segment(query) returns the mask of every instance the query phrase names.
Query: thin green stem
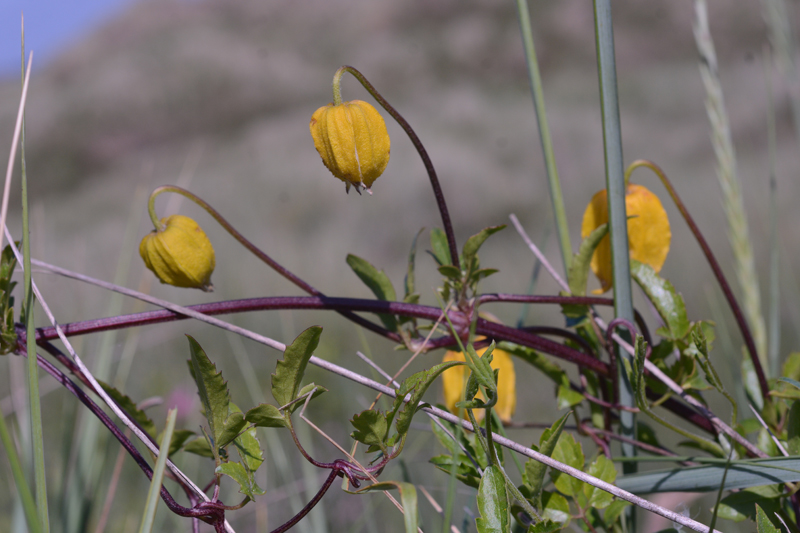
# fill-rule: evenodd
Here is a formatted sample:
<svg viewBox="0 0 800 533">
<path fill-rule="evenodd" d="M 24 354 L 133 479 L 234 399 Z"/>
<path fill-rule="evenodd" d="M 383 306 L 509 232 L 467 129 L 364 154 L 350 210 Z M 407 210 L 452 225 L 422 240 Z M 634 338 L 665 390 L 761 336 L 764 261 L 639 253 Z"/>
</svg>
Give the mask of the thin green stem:
<svg viewBox="0 0 800 533">
<path fill-rule="evenodd" d="M 25 122 L 23 113 L 20 143 L 22 205 L 24 284 L 25 322 L 27 334 L 27 352 L 34 355 L 28 358 L 28 380 L 33 456 L 36 502 L 41 530 L 45 532 L 49 532 L 49 520 L 44 452 L 41 405 L 39 392 L 38 369 L 36 358 L 36 347 L 34 313 L 34 299 L 32 287 L 28 193 L 25 154 Z M 24 43 L 24 27 L 23 25 L 22 44 L 22 79 L 25 80 Z"/>
<path fill-rule="evenodd" d="M 527 0 L 517 0 L 518 13 L 534 106 L 540 137 L 542 152 L 545 160 L 551 203 L 555 218 L 561 253 L 565 271 L 568 272 L 572 257 L 572 250 L 566 213 L 546 112 L 541 78 L 533 38 Z"/>
<path fill-rule="evenodd" d="M 594 0 L 595 27 L 601 106 L 602 113 L 606 186 L 608 193 L 609 231 L 611 243 L 615 307 L 615 317 L 634 322 L 625 196 L 625 186 L 615 60 L 614 42 L 610 0 Z M 621 348 L 617 348 L 619 384 L 619 404 L 630 407 L 634 407 L 634 395 L 622 362 L 628 356 Z M 636 438 L 635 415 L 629 411 L 620 411 L 620 434 L 630 438 Z M 636 456 L 636 448 L 628 443 L 622 443 L 623 456 Z M 626 474 L 635 471 L 634 466 L 624 470 Z"/>
<path fill-rule="evenodd" d="M 406 133 L 421 158 L 429 177 L 440 213 L 448 242 L 452 265 L 460 269 L 459 256 L 452 224 L 444 196 L 437 175 L 427 151 L 411 126 L 397 111 L 375 88 L 360 71 L 351 66 L 346 65 L 339 68 L 334 77 L 334 103 L 336 103 L 337 93 L 337 88 L 340 84 L 339 80 L 345 71 L 354 76 L 382 107 L 390 114 Z M 338 97 L 341 103 L 341 96 L 339 92 Z"/>
<path fill-rule="evenodd" d="M 763 397 L 768 398 L 769 387 L 757 350 L 755 341 L 747 321 L 724 275 L 720 266 L 707 242 L 670 181 L 662 169 L 653 162 L 645 160 L 637 160 L 629 165 L 625 173 L 629 175 L 638 167 L 647 167 L 657 175 L 695 237 L 703 252 L 718 282 L 734 316 L 749 353 L 751 361 L 757 376 Z"/>
</svg>

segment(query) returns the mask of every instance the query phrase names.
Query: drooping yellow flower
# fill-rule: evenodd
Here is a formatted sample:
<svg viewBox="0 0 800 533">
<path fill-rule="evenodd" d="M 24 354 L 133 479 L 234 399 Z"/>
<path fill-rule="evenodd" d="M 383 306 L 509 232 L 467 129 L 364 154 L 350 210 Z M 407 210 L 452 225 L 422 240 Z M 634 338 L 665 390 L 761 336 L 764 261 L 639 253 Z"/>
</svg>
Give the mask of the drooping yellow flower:
<svg viewBox="0 0 800 533">
<path fill-rule="evenodd" d="M 641 185 L 629 184 L 626 190 L 626 211 L 629 218 L 627 222 L 630 258 L 649 265 L 658 273 L 661 269 L 669 250 L 671 239 L 671 230 L 666 212 L 657 196 Z M 612 272 L 610 238 L 607 234 L 597 247 L 591 260 L 591 268 L 601 282 L 602 288 L 593 292 L 597 294 L 604 293 L 612 287 Z M 584 214 L 581 233 L 582 238 L 586 238 L 594 229 L 608 222 L 608 206 L 606 189 L 594 194 Z"/>
<path fill-rule="evenodd" d="M 500 418 L 505 422 L 509 421 L 514 413 L 516 405 L 516 382 L 514 366 L 511 355 L 502 350 L 496 349 L 492 352 L 493 358 L 491 365 L 491 369 L 499 369 L 498 382 L 498 400 L 494 407 Z M 460 365 L 448 369 L 442 373 L 444 402 L 448 410 L 454 414 L 459 414 L 455 404 L 463 400 L 463 392 L 470 374 L 468 367 Z M 442 362 L 457 361 L 466 361 L 463 352 L 447 351 Z M 474 411 L 476 419 L 480 421 L 484 415 L 484 410 L 478 409 Z M 482 356 L 486 349 L 477 350 L 477 355 Z M 462 408 L 460 416 L 467 419 L 466 413 Z M 477 396 L 484 399 L 480 391 Z"/>
<path fill-rule="evenodd" d="M 195 221 L 182 215 L 174 215 L 160 220 L 163 229 L 153 231 L 144 237 L 140 244 L 140 254 L 146 265 L 157 277 L 163 283 L 179 287 L 198 288 L 210 292 L 213 288 L 209 279 L 215 267 L 215 255 L 214 250 L 207 236 Z"/>
<path fill-rule="evenodd" d="M 325 165 L 336 177 L 345 182 L 347 192 L 352 184 L 359 193 L 361 186 L 369 190 L 374 181 L 382 174 L 388 164 L 390 153 L 390 140 L 384 120 L 378 111 L 368 103 L 357 99 L 339 105 L 329 104 L 316 110 L 310 122 L 310 130 L 315 146 Z"/>
</svg>

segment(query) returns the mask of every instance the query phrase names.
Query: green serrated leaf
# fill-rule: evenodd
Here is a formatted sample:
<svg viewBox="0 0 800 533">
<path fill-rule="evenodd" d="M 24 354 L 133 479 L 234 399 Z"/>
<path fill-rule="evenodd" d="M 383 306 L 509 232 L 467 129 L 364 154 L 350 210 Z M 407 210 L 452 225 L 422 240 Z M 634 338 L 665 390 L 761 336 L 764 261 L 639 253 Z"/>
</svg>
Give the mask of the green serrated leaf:
<svg viewBox="0 0 800 533">
<path fill-rule="evenodd" d="M 565 527 L 569 524 L 571 517 L 568 500 L 563 496 L 555 492 L 544 491 L 542 494 L 542 503 L 543 507 L 542 518 L 548 520 L 558 523 Z"/>
<path fill-rule="evenodd" d="M 567 433 L 562 433 L 552 454 L 553 459 L 582 471 L 584 467 L 584 455 L 580 443 L 576 442 L 573 436 Z M 583 487 L 583 482 L 568 475 L 551 469 L 550 474 L 557 489 L 563 494 L 567 496 L 574 496 L 581 492 Z"/>
<path fill-rule="evenodd" d="M 256 433 L 256 429 L 251 427 L 234 440 L 234 444 L 244 467 L 248 471 L 253 475 L 264 462 L 263 453 Z"/>
<path fill-rule="evenodd" d="M 451 260 L 447 238 L 445 232 L 439 228 L 432 228 L 430 239 L 432 251 L 431 252 L 434 258 L 439 266 L 451 264 Z"/>
<path fill-rule="evenodd" d="M 404 514 L 404 524 L 406 533 L 416 533 L 418 526 L 418 510 L 416 489 L 413 484 L 405 482 L 391 481 L 377 483 L 352 492 L 354 494 L 362 494 L 368 492 L 379 491 L 383 491 L 395 489 L 399 490 L 401 495 L 401 502 Z"/>
<path fill-rule="evenodd" d="M 630 268 L 632 277 L 645 293 L 655 307 L 666 327 L 669 334 L 664 336 L 672 340 L 684 339 L 690 331 L 690 325 L 682 296 L 677 293 L 673 285 L 667 280 L 659 276 L 651 266 L 632 259 Z"/>
<path fill-rule="evenodd" d="M 554 522 L 548 519 L 545 519 L 535 524 L 531 524 L 528 529 L 526 533 L 554 533 L 559 531 L 562 529 L 562 525 L 556 522 Z"/>
<path fill-rule="evenodd" d="M 148 417 L 144 411 L 140 410 L 134 401 L 129 397 L 110 385 L 98 379 L 99 383 L 104 390 L 146 433 L 155 438 L 157 430 L 153 421 Z"/>
<path fill-rule="evenodd" d="M 541 510 L 542 506 L 541 496 L 544 484 L 544 477 L 547 469 L 546 465 L 530 458 L 525 465 L 525 483 L 531 496 L 530 498 L 535 508 Z M 544 431 L 540 438 L 538 452 L 549 457 L 551 457 L 567 419 L 571 413 L 567 413 L 560 418 L 549 428 Z"/>
<path fill-rule="evenodd" d="M 585 296 L 587 286 L 591 260 L 593 254 L 596 248 L 608 232 L 608 225 L 604 224 L 599 226 L 588 236 L 581 243 L 578 253 L 576 253 L 570 265 L 568 276 L 568 284 L 572 295 L 577 296 Z"/>
<path fill-rule="evenodd" d="M 371 447 L 376 446 L 386 455 L 388 451 L 385 442 L 389 428 L 385 414 L 377 410 L 366 410 L 354 416 L 350 422 L 356 430 L 350 435 L 353 439 Z"/>
<path fill-rule="evenodd" d="M 756 514 L 756 503 L 765 510 L 770 516 L 780 509 L 779 498 L 783 495 L 778 485 L 767 485 L 742 490 L 731 494 L 722 499 L 719 506 L 718 515 L 721 518 L 731 520 L 735 522 L 741 522 L 745 520 L 755 520 Z"/>
<path fill-rule="evenodd" d="M 361 280 L 373 293 L 379 300 L 386 301 L 396 301 L 397 298 L 395 290 L 389 278 L 383 271 L 378 269 L 366 260 L 349 253 L 346 259 L 348 264 L 355 273 Z M 379 317 L 389 331 L 397 331 L 397 319 L 392 315 L 388 314 L 378 314 Z"/>
<path fill-rule="evenodd" d="M 230 398 L 227 384 L 223 378 L 197 341 L 187 334 L 190 346 L 191 364 L 194 371 L 194 377 L 204 410 L 204 414 L 209 424 L 210 435 L 214 443 L 218 443 L 225 427 L 225 421 L 228 415 Z"/>
<path fill-rule="evenodd" d="M 209 445 L 207 440 L 203 437 L 198 437 L 198 438 L 190 442 L 184 446 L 183 450 L 186 452 L 195 454 L 201 456 L 201 457 L 214 458 L 214 455 Z"/>
<path fill-rule="evenodd" d="M 770 519 L 764 511 L 759 505 L 756 505 L 756 517 L 757 533 L 780 533 L 780 530 L 776 528 Z"/>
<path fill-rule="evenodd" d="M 587 473 L 608 483 L 613 484 L 617 476 L 617 472 L 613 462 L 604 455 L 599 455 L 595 461 L 590 466 Z M 613 495 L 603 490 L 584 483 L 584 493 L 589 503 L 594 509 L 603 509 L 609 506 L 613 499 Z"/>
<path fill-rule="evenodd" d="M 268 404 L 259 404 L 259 405 L 248 410 L 245 416 L 245 420 L 249 423 L 253 424 L 257 427 L 285 427 L 286 423 L 283 415 L 275 406 Z"/>
<path fill-rule="evenodd" d="M 497 226 L 486 227 L 476 234 L 468 238 L 462 249 L 462 260 L 465 264 L 469 264 L 475 256 L 480 248 L 489 236 L 502 230 L 507 226 L 504 224 Z"/>
<path fill-rule="evenodd" d="M 318 345 L 322 330 L 321 326 L 312 326 L 301 333 L 284 352 L 284 358 L 276 363 L 276 371 L 272 376 L 272 394 L 278 404 L 282 407 L 297 398 L 304 372 L 310 358 Z"/>
<path fill-rule="evenodd" d="M 431 384 L 442 372 L 451 367 L 463 364 L 463 363 L 455 361 L 439 364 L 427 370 L 413 374 L 402 383 L 395 400 L 391 416 L 387 416 L 387 424 L 390 425 L 397 414 L 395 425 L 400 437 L 404 436 L 408 431 L 412 419 L 417 410 L 417 405 L 428 388 Z M 410 401 L 404 404 L 403 400 L 409 393 L 411 396 Z"/>
<path fill-rule="evenodd" d="M 510 517 L 508 500 L 504 477 L 497 466 L 493 465 L 485 469 L 478 490 L 477 505 L 480 516 L 476 521 L 478 533 L 507 533 L 510 529 Z"/>
<path fill-rule="evenodd" d="M 266 493 L 255 482 L 253 474 L 249 472 L 243 465 L 237 462 L 227 462 L 218 466 L 214 472 L 226 475 L 233 479 L 239 486 L 240 492 L 255 500 L 255 495 L 262 495 Z"/>
</svg>

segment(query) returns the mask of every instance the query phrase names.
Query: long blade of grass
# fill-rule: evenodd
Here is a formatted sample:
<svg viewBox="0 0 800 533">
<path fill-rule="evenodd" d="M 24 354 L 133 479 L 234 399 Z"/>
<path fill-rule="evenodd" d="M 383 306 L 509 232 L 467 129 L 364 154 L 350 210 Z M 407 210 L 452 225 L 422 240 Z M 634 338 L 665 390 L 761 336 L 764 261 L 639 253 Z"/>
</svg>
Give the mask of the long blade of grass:
<svg viewBox="0 0 800 533">
<path fill-rule="evenodd" d="M 522 36 L 533 100 L 540 137 L 542 151 L 545 161 L 552 207 L 554 212 L 561 253 L 564 266 L 564 273 L 568 272 L 572 256 L 572 250 L 569 234 L 569 229 L 559 177 L 546 114 L 543 91 L 536 52 L 534 45 L 527 0 L 517 0 L 518 14 Z"/>
<path fill-rule="evenodd" d="M 24 317 L 27 333 L 28 373 L 28 382 L 34 471 L 36 504 L 42 531 L 49 532 L 49 520 L 41 408 L 41 401 L 39 393 L 38 368 L 36 354 L 34 311 L 34 302 L 30 264 L 30 242 L 29 209 L 25 153 L 25 129 L 24 108 L 22 108 L 20 136 L 21 186 L 24 263 Z M 24 42 L 24 20 L 22 30 L 22 46 L 21 69 L 22 87 L 24 92 L 29 81 L 29 72 L 26 72 Z"/>
<path fill-rule="evenodd" d="M 24 471 L 12 439 L 5 422 L 5 418 L 0 412 L 0 441 L 6 451 L 6 455 L 12 471 L 12 475 L 16 486 L 16 493 L 20 498 L 27 522 L 29 530 L 34 533 L 39 533 L 41 529 L 34 499 L 24 475 Z"/>
<path fill-rule="evenodd" d="M 615 309 L 615 317 L 634 322 L 627 225 L 624 171 L 616 74 L 614 41 L 610 0 L 594 0 L 596 42 L 603 129 L 606 181 L 606 188 L 608 192 L 609 230 L 611 243 Z M 629 355 L 618 348 L 619 404 L 634 408 L 634 394 L 621 361 Z M 636 437 L 635 416 L 631 411 L 620 411 L 620 434 L 631 439 Z M 621 443 L 623 456 L 636 456 L 636 447 L 629 443 Z M 626 465 L 625 473 L 635 472 L 635 464 Z"/>
<path fill-rule="evenodd" d="M 776 159 L 776 126 L 772 79 L 771 72 L 769 68 L 769 55 L 766 51 L 765 76 L 768 102 L 767 115 L 769 175 L 770 205 L 769 229 L 770 265 L 768 312 L 768 350 L 769 369 L 772 376 L 780 376 L 780 330 L 781 326 L 780 305 L 780 258 L 778 236 L 778 229 Z"/>
<path fill-rule="evenodd" d="M 168 453 L 167 453 L 174 429 L 177 415 L 177 409 L 171 409 L 168 413 L 166 427 L 161 442 L 160 450 L 156 464 L 154 468 L 145 508 L 143 513 L 143 517 L 139 533 L 151 533 L 160 497 L 160 492 Z"/>
</svg>

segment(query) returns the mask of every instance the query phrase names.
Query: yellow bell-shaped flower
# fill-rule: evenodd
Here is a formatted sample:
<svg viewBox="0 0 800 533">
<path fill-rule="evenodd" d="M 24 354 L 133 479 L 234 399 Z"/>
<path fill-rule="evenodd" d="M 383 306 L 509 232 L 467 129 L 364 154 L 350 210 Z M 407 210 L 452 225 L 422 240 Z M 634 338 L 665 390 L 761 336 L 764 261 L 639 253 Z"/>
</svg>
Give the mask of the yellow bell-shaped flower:
<svg viewBox="0 0 800 533">
<path fill-rule="evenodd" d="M 512 356 L 506 352 L 497 348 L 492 352 L 493 358 L 491 365 L 491 369 L 499 369 L 498 380 L 498 400 L 494 407 L 501 420 L 509 422 L 516 409 L 516 379 Z M 460 365 L 448 369 L 442 373 L 444 402 L 448 410 L 454 414 L 459 414 L 455 404 L 463 400 L 463 392 L 470 374 L 468 367 Z M 463 352 L 447 351 L 442 362 L 457 361 L 466 361 Z M 474 412 L 476 419 L 480 421 L 484 415 L 484 409 L 476 409 Z M 462 409 L 460 414 L 461 418 L 467 418 L 466 412 Z M 486 349 L 477 350 L 477 355 L 482 356 Z M 480 391 L 477 396 L 483 400 L 483 396 Z"/>
<path fill-rule="evenodd" d="M 383 173 L 388 163 L 390 154 L 390 140 L 384 120 L 375 108 L 367 102 L 355 100 L 338 105 L 330 104 L 316 110 L 310 122 L 310 130 L 315 146 L 327 168 L 338 178 L 346 183 L 347 192 L 352 184 L 360 194 L 361 186 L 369 190 L 374 181 Z"/>
<path fill-rule="evenodd" d="M 627 223 L 630 258 L 649 265 L 658 273 L 661 269 L 669 250 L 671 239 L 671 231 L 667 214 L 657 196 L 641 185 L 629 184 L 626 190 L 626 208 L 628 219 Z M 591 260 L 591 268 L 601 282 L 602 288 L 593 292 L 600 295 L 612 287 L 612 271 L 610 238 L 607 234 L 597 247 Z M 583 218 L 581 234 L 584 239 L 599 226 L 608 222 L 608 206 L 606 189 L 595 194 L 587 207 Z"/>
<path fill-rule="evenodd" d="M 162 229 L 153 231 L 143 238 L 139 248 L 140 254 L 146 265 L 159 279 L 163 283 L 179 287 L 198 288 L 210 292 L 213 288 L 209 279 L 215 267 L 215 255 L 214 250 L 207 236 L 193 219 L 180 215 L 174 215 L 160 220 Z"/>
</svg>

